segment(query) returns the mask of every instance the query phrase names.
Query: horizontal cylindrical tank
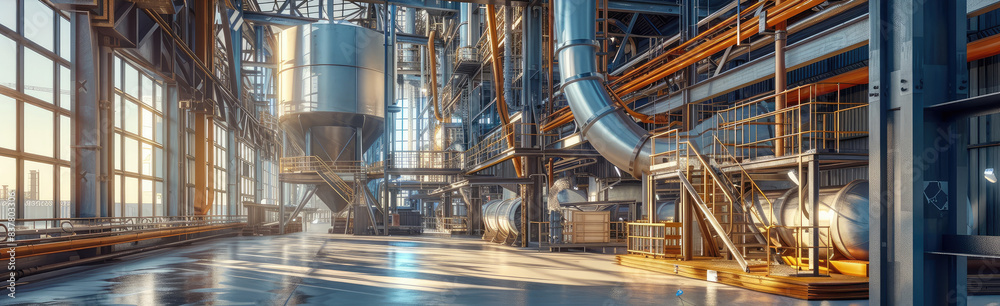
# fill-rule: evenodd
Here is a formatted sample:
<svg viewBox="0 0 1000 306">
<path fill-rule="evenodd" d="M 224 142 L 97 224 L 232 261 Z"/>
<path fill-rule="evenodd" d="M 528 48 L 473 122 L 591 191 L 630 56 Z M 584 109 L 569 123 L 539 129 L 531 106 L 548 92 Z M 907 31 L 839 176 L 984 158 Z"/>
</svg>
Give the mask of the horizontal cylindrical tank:
<svg viewBox="0 0 1000 306">
<path fill-rule="evenodd" d="M 490 201 L 483 205 L 483 221 L 488 231 L 494 231 L 507 232 L 513 234 L 518 234 L 521 227 L 521 204 L 522 200 L 519 198 L 503 200 L 499 199 Z"/>
<path fill-rule="evenodd" d="M 656 214 L 658 222 L 679 222 L 679 219 L 675 219 L 676 215 L 676 205 L 674 200 L 669 200 L 664 202 L 659 202 L 657 205 Z"/>
<path fill-rule="evenodd" d="M 844 258 L 858 260 L 868 260 L 869 209 L 868 181 L 858 180 L 843 186 L 821 188 L 819 194 L 819 213 L 814 215 L 808 198 L 800 207 L 798 187 L 786 191 L 766 192 L 767 197 L 773 204 L 772 206 L 758 196 L 747 195 L 751 204 L 759 214 L 753 215 L 754 222 L 763 233 L 766 226 L 770 224 L 781 226 L 811 226 L 811 217 L 818 216 L 820 227 L 829 226 L 829 230 L 820 229 L 820 246 L 828 246 L 827 241 L 832 241 L 836 254 L 821 252 L 821 256 L 832 258 L 839 254 Z M 778 228 L 777 235 L 784 246 L 793 246 L 797 243 L 805 247 L 812 246 L 812 232 L 801 231 L 798 238 L 792 230 Z"/>
</svg>

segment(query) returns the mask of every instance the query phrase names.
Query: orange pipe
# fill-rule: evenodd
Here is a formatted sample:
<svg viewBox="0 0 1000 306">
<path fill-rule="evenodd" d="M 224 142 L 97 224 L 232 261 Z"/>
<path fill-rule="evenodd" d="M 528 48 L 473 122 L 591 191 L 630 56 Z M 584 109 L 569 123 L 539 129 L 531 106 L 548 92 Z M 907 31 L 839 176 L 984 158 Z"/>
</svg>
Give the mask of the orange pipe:
<svg viewBox="0 0 1000 306">
<path fill-rule="evenodd" d="M 232 224 L 210 225 L 190 228 L 168 229 L 146 232 L 128 234 L 106 237 L 93 238 L 41 244 L 22 246 L 15 247 L 15 253 L 21 258 L 78 250 L 91 248 L 100 247 L 145 240 L 177 236 L 245 226 L 245 223 L 234 223 Z"/>
<path fill-rule="evenodd" d="M 968 44 L 967 49 L 967 60 L 972 61 L 1000 54 L 1000 35 L 994 35 L 974 41 Z"/>
<path fill-rule="evenodd" d="M 436 59 L 436 50 L 435 45 L 436 31 L 431 31 L 429 34 L 427 47 L 428 51 L 430 76 L 431 80 L 430 88 L 431 94 L 431 103 L 433 106 L 435 119 L 439 122 L 446 122 L 442 117 L 439 109 L 438 102 Z"/>
<path fill-rule="evenodd" d="M 736 21 L 736 16 L 732 16 L 721 23 L 720 23 L 699 34 L 692 39 L 686 41 L 655 58 L 654 60 L 649 61 L 638 67 L 631 69 L 616 79 L 616 81 L 611 84 L 617 84 L 619 80 L 626 80 L 644 71 L 658 63 L 665 61 L 670 56 L 680 54 L 690 45 L 723 28 L 732 24 Z M 743 16 L 755 10 L 767 1 L 759 1 L 741 12 L 740 16 Z"/>
<path fill-rule="evenodd" d="M 693 64 L 724 49 L 737 43 L 736 31 L 739 30 L 741 34 L 739 37 L 749 37 L 758 33 L 758 24 L 759 17 L 752 17 L 750 22 L 742 23 L 740 29 L 732 29 L 710 42 L 699 46 L 675 59 L 635 80 L 629 82 L 616 89 L 616 94 L 623 95 L 634 92 L 654 82 Z M 767 26 L 774 26 L 818 4 L 825 0 L 792 0 L 780 4 L 767 11 Z"/>
<path fill-rule="evenodd" d="M 502 132 L 507 136 L 508 147 L 513 149 L 514 143 L 514 136 L 510 124 L 509 113 L 503 92 L 501 87 L 503 83 L 504 79 L 502 72 L 503 67 L 499 57 L 499 52 L 498 29 L 495 21 L 496 15 L 495 5 L 491 4 L 487 6 L 487 24 L 491 53 L 494 81 L 494 88 L 497 98 L 497 107 L 500 119 L 503 126 Z M 523 177 L 523 173 L 520 157 L 513 157 L 512 161 L 514 165 L 515 171 L 518 177 Z"/>
</svg>

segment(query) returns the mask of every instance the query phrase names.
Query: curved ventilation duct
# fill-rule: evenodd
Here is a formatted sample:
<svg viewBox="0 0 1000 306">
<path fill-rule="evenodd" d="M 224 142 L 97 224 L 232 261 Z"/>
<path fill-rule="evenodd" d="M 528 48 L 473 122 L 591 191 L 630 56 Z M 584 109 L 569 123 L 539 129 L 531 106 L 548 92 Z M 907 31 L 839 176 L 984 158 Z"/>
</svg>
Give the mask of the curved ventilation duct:
<svg viewBox="0 0 1000 306">
<path fill-rule="evenodd" d="M 596 0 L 584 0 L 576 1 L 556 0 L 554 4 L 556 28 L 556 33 L 559 43 L 555 51 L 559 58 L 562 89 L 582 134 L 607 160 L 638 178 L 649 170 L 652 145 L 650 134 L 636 123 L 612 101 L 603 84 L 605 76 L 597 72 L 596 52 L 598 43 L 595 39 Z M 659 141 L 656 146 L 663 151 L 671 150 L 674 146 L 666 141 Z"/>
<path fill-rule="evenodd" d="M 493 200 L 484 204 L 482 210 L 483 222 L 487 231 L 500 232 L 504 232 L 517 235 L 521 226 L 521 198 L 512 198 L 514 199 L 500 200 L 502 199 Z"/>
</svg>

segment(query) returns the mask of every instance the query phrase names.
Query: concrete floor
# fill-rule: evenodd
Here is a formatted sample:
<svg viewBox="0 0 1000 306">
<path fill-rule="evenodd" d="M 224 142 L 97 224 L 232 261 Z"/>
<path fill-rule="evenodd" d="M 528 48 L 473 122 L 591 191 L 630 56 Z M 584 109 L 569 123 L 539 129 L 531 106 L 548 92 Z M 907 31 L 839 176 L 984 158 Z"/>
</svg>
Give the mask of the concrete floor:
<svg viewBox="0 0 1000 306">
<path fill-rule="evenodd" d="M 102 264 L 63 270 L 25 278 L 17 288 L 17 303 L 67 304 L 193 305 L 212 304 L 226 305 L 365 304 L 448 304 L 501 305 L 546 304 L 613 305 L 636 304 L 699 305 L 731 304 L 786 305 L 868 305 L 867 301 L 808 302 L 701 281 L 659 274 L 616 265 L 612 256 L 586 253 L 543 253 L 488 244 L 479 240 L 429 237 L 363 237 L 307 232 L 282 236 L 222 238 L 185 247 L 157 251 Z M 680 298 L 676 296 L 677 290 L 684 290 Z"/>
</svg>

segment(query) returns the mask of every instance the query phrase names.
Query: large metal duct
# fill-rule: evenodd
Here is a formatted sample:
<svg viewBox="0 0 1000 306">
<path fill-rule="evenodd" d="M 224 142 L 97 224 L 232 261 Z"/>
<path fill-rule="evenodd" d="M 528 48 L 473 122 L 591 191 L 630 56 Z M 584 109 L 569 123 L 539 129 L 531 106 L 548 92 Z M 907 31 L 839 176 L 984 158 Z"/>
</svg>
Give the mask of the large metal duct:
<svg viewBox="0 0 1000 306">
<path fill-rule="evenodd" d="M 522 200 L 519 198 L 503 200 L 499 199 L 490 201 L 483 205 L 483 219 L 485 226 L 488 231 L 494 231 L 507 232 L 513 234 L 518 234 L 521 226 L 521 204 Z"/>
<path fill-rule="evenodd" d="M 320 22 L 291 28 L 279 33 L 279 83 L 280 123 L 294 152 L 301 150 L 304 155 L 313 155 L 328 161 L 359 161 L 359 137 L 362 150 L 369 148 L 382 132 L 384 103 L 384 51 L 382 34 L 353 24 Z M 316 194 L 333 211 L 340 211 L 347 203 L 341 198 L 325 183 L 320 183 Z"/>
<path fill-rule="evenodd" d="M 605 76 L 597 72 L 596 50 L 599 43 L 595 40 L 596 0 L 556 0 L 554 3 L 556 34 L 559 43 L 556 47 L 556 53 L 559 57 L 562 88 L 582 134 L 607 160 L 636 177 L 641 177 L 641 173 L 648 172 L 652 147 L 649 133 L 641 127 L 612 101 L 603 84 Z M 674 146 L 666 141 L 659 141 L 656 145 L 658 151 L 669 151 Z"/>
<path fill-rule="evenodd" d="M 819 222 L 819 226 L 830 226 L 830 231 L 820 230 L 821 246 L 828 246 L 827 241 L 832 241 L 837 254 L 827 254 L 821 251 L 821 256 L 833 258 L 838 254 L 844 258 L 856 260 L 868 260 L 869 228 L 869 198 L 868 181 L 858 180 L 842 186 L 820 188 L 819 198 Z M 760 217 L 753 216 L 754 222 L 763 233 L 766 225 L 771 224 L 768 220 L 773 215 L 774 225 L 787 226 L 809 226 L 814 215 L 807 200 L 804 210 L 799 204 L 798 187 L 785 191 L 766 192 L 767 197 L 774 203 L 773 207 L 758 196 L 754 197 L 749 204 L 754 206 Z M 812 233 L 805 233 L 797 238 L 791 230 L 779 229 L 776 234 L 784 246 L 794 246 L 797 240 L 803 246 L 812 246 Z M 828 237 L 828 233 L 833 233 L 832 237 Z"/>
</svg>

